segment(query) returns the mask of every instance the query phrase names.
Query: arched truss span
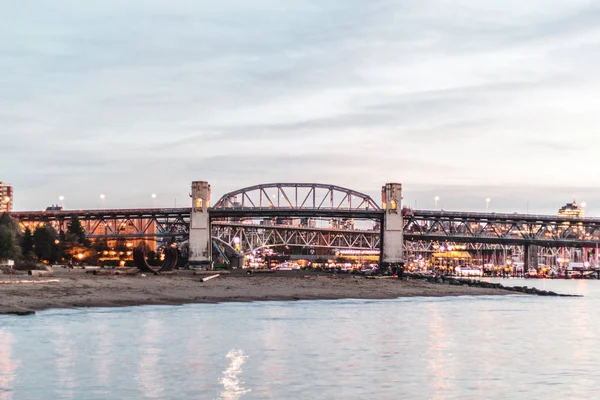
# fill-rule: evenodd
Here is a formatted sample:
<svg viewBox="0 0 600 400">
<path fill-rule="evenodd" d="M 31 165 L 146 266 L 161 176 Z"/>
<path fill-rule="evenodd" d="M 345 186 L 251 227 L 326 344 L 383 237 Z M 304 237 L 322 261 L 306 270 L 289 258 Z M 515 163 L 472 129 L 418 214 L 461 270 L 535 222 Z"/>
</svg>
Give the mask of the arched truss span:
<svg viewBox="0 0 600 400">
<path fill-rule="evenodd" d="M 334 185 L 307 183 L 273 183 L 253 186 L 237 190 L 226 194 L 220 198 L 213 208 L 218 209 L 233 209 L 237 208 L 248 209 L 327 210 L 378 211 L 380 207 L 369 195 L 346 188 Z"/>
</svg>

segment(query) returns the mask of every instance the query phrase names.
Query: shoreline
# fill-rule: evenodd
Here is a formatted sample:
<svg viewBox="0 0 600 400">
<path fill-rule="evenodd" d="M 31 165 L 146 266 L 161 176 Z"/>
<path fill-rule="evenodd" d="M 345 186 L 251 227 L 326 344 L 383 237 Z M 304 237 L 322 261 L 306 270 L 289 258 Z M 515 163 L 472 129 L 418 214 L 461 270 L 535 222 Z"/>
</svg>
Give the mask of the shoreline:
<svg viewBox="0 0 600 400">
<path fill-rule="evenodd" d="M 42 310 L 55 309 L 140 306 L 145 305 L 175 305 L 234 302 L 321 300 L 360 299 L 378 300 L 411 297 L 481 296 L 490 295 L 516 295 L 514 291 L 502 288 L 486 288 L 463 285 L 446 285 L 415 279 L 406 280 L 390 279 L 368 279 L 364 277 L 344 274 L 339 275 L 302 271 L 281 271 L 271 274 L 245 274 L 242 270 L 205 282 L 200 282 L 201 276 L 196 276 L 190 271 L 177 271 L 174 275 L 162 276 L 138 274 L 134 276 L 95 276 L 82 270 L 54 269 L 53 277 L 37 278 L 28 276 L 27 280 L 40 281 L 36 284 L 22 283 L 0 285 L 0 315 L 30 315 Z M 23 274 L 13 275 L 2 275 L 1 281 L 17 281 L 23 279 Z M 53 283 L 41 283 L 50 279 Z"/>
</svg>

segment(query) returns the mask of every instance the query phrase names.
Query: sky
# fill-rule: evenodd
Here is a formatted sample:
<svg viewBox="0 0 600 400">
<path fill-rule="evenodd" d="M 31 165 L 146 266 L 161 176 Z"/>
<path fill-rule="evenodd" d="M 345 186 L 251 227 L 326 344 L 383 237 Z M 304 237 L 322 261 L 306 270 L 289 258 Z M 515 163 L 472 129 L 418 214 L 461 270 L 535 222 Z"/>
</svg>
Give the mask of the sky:
<svg viewBox="0 0 600 400">
<path fill-rule="evenodd" d="M 64 0 L 0 1 L 0 180 L 14 185 L 16 210 L 37 210 L 58 202 L 63 195 L 65 208 L 188 206 L 191 181 L 205 180 L 211 183 L 213 202 L 228 191 L 267 182 L 309 182 L 330 183 L 368 193 L 378 200 L 381 186 L 387 182 L 402 182 L 405 206 L 434 209 L 434 196 L 439 196 L 438 206 L 447 210 L 485 211 L 487 197 L 493 212 L 555 213 L 560 206 L 574 199 L 588 203 L 588 215 L 600 216 L 600 135 L 600 3 L 580 0 L 421 0 L 219 0 L 105 0 L 99 3 Z"/>
</svg>

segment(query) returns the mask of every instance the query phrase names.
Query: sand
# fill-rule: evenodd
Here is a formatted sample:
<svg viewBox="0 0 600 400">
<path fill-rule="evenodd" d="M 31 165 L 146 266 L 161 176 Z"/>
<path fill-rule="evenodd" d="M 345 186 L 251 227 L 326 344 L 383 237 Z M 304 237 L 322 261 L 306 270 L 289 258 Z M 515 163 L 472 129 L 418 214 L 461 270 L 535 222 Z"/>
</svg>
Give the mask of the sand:
<svg viewBox="0 0 600 400">
<path fill-rule="evenodd" d="M 498 295 L 515 294 L 506 290 L 435 284 L 419 280 L 380 279 L 372 280 L 359 276 L 340 274 L 334 277 L 330 274 L 295 271 L 280 271 L 274 274 L 256 274 L 248 275 L 240 271 L 201 283 L 202 276 L 196 276 L 190 271 L 179 271 L 170 276 L 141 275 L 131 276 L 95 276 L 82 270 L 57 268 L 52 277 L 34 277 L 23 275 L 0 275 L 0 281 L 35 281 L 39 283 L 0 284 L 0 314 L 29 314 L 35 311 L 54 308 L 93 307 L 110 307 L 144 305 L 179 305 L 189 303 L 208 303 L 238 301 L 309 300 L 320 299 L 385 299 L 420 296 L 430 297 L 476 295 Z M 50 280 L 54 282 L 41 283 Z"/>
</svg>

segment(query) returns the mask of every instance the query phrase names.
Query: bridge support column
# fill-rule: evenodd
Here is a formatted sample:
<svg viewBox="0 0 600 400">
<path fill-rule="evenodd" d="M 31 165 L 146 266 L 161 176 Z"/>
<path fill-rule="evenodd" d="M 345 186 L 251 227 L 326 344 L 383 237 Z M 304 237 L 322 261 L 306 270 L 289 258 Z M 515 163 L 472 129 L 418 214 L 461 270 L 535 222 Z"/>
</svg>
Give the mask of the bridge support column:
<svg viewBox="0 0 600 400">
<path fill-rule="evenodd" d="M 202 267 L 212 267 L 212 248 L 211 244 L 212 240 L 209 214 L 208 210 L 210 206 L 210 196 L 211 192 L 209 182 L 201 181 L 194 181 L 192 184 L 192 205 L 190 223 L 189 246 L 189 264 Z"/>
<path fill-rule="evenodd" d="M 387 183 L 382 189 L 382 202 L 385 212 L 382 223 L 381 252 L 381 261 L 384 272 L 389 267 L 401 267 L 397 274 L 401 277 L 403 270 L 404 259 L 403 232 L 403 220 L 401 208 L 402 198 L 402 186 L 398 183 Z"/>
<path fill-rule="evenodd" d="M 538 246 L 527 244 L 524 247 L 524 274 L 527 274 L 529 268 L 533 268 L 537 270 L 539 265 L 538 264 Z"/>
<path fill-rule="evenodd" d="M 524 246 L 524 254 L 523 259 L 524 265 L 523 267 L 524 269 L 523 273 L 525 278 L 527 276 L 530 264 L 529 262 L 530 260 L 530 246 L 531 245 L 527 244 L 525 245 Z"/>
</svg>

